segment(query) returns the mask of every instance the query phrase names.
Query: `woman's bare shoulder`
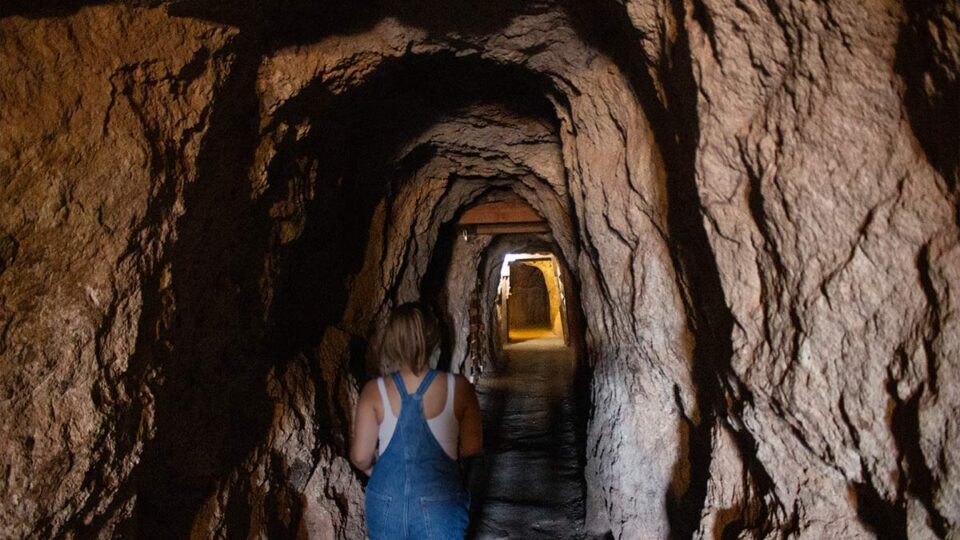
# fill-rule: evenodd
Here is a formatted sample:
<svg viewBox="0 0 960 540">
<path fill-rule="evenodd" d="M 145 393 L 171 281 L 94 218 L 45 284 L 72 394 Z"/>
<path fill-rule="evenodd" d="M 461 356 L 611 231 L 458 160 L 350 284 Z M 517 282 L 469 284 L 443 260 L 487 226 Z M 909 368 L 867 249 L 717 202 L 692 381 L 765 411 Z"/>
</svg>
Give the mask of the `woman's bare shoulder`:
<svg viewBox="0 0 960 540">
<path fill-rule="evenodd" d="M 373 378 L 365 383 L 360 393 L 359 400 L 362 402 L 374 402 L 379 393 L 378 386 L 378 378 Z"/>
</svg>

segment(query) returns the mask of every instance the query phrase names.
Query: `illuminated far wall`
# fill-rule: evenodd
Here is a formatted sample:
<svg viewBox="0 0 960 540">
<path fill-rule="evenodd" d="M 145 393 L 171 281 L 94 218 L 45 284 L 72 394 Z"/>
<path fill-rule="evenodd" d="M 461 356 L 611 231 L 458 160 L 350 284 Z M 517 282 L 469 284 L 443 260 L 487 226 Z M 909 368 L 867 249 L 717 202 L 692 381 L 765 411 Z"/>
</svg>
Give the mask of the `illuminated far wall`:
<svg viewBox="0 0 960 540">
<path fill-rule="evenodd" d="M 508 335 L 511 330 L 530 329 L 539 329 L 546 333 L 565 338 L 565 300 L 559 273 L 559 266 L 553 254 L 544 254 L 510 254 L 505 259 L 501 271 L 501 305 L 505 307 L 505 324 L 501 326 Z"/>
</svg>

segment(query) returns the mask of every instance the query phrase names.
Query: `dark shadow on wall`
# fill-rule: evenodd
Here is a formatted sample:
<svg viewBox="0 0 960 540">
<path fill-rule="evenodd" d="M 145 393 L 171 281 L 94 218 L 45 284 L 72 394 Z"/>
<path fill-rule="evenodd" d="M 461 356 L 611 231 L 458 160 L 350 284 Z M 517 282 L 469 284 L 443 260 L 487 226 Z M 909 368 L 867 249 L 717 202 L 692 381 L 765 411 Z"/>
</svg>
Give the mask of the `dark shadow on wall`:
<svg viewBox="0 0 960 540">
<path fill-rule="evenodd" d="M 313 43 L 331 35 L 345 35 L 358 34 L 369 30 L 386 18 L 393 18 L 407 25 L 441 33 L 454 33 L 464 35 L 487 35 L 495 33 L 505 27 L 517 16 L 534 13 L 544 8 L 543 4 L 528 1 L 494 0 L 475 2 L 468 0 L 363 0 L 355 2 L 340 2 L 333 0 L 275 0 L 264 2 L 245 0 L 238 2 L 219 2 L 211 0 L 167 0 L 172 15 L 197 18 L 253 30 L 263 36 L 266 48 L 274 49 L 291 45 Z"/>
<path fill-rule="evenodd" d="M 956 45 L 960 45 L 960 38 L 955 35 L 956 29 L 960 24 L 960 8 L 954 3 L 929 0 L 918 0 L 902 3 L 908 17 L 901 28 L 896 51 L 895 69 L 904 82 L 903 101 L 913 132 L 931 163 L 943 177 L 949 190 L 956 193 L 960 179 L 960 79 L 960 51 L 950 48 L 950 39 Z M 956 215 L 957 223 L 960 224 L 960 215 Z"/>
<path fill-rule="evenodd" d="M 238 59 L 213 106 L 208 129 L 198 159 L 198 180 L 184 188 L 185 214 L 178 220 L 178 238 L 161 264 L 170 265 L 170 287 L 145 298 L 136 353 L 131 360 L 131 371 L 146 382 L 155 412 L 152 429 L 156 435 L 145 445 L 141 462 L 134 474 L 136 496 L 135 521 L 129 525 L 138 538 L 186 537 L 199 510 L 220 479 L 241 462 L 266 433 L 273 409 L 262 385 L 273 358 L 263 347 L 265 309 L 258 286 L 270 243 L 271 225 L 265 206 L 251 205 L 247 173 L 257 142 L 257 100 L 255 80 L 260 56 L 235 44 Z M 155 202 L 154 209 L 169 207 L 173 200 Z M 172 173 L 163 164 L 153 166 L 159 174 Z M 245 528 L 243 521 L 230 524 L 232 530 Z M 158 159 L 176 159 L 172 153 Z M 145 285 L 144 291 L 159 290 Z"/>
<path fill-rule="evenodd" d="M 420 283 L 421 299 L 433 312 L 439 321 L 441 354 L 438 362 L 437 369 L 451 371 L 453 345 L 456 331 L 453 314 L 447 312 L 443 307 L 443 297 L 447 292 L 443 289 L 447 279 L 447 273 L 452 261 L 453 247 L 458 233 L 455 218 L 440 226 L 428 266 Z"/>
<path fill-rule="evenodd" d="M 275 302 L 271 314 L 271 347 L 282 358 L 288 358 L 317 344 L 324 328 L 341 322 L 350 296 L 348 277 L 357 273 L 362 267 L 374 209 L 386 190 L 384 183 L 363 171 L 364 132 L 353 125 L 348 113 L 357 105 L 347 98 L 335 99 L 321 89 L 314 89 L 309 98 L 327 106 L 320 113 L 287 106 L 278 116 L 280 121 L 293 126 L 306 122 L 309 126 L 324 126 L 300 141 L 294 128 L 287 133 L 271 163 L 268 175 L 271 185 L 282 191 L 282 186 L 290 186 L 293 193 L 279 203 L 282 224 L 295 238 L 281 248 L 277 272 L 279 276 Z M 362 373 L 364 361 L 362 354 L 351 359 L 351 367 Z"/>
<path fill-rule="evenodd" d="M 370 0 L 354 2 L 340 2 L 333 0 L 278 0 L 256 3 L 253 8 L 206 0 L 188 0 L 174 3 L 171 11 L 179 15 L 197 17 L 237 25 L 238 19 L 255 21 L 271 47 L 281 47 L 294 44 L 311 43 L 331 35 L 349 35 L 367 31 L 386 18 L 394 18 L 405 24 L 440 33 L 456 33 L 464 35 L 489 35 L 503 28 L 519 15 L 536 11 L 539 4 L 530 1 L 494 0 L 475 2 L 468 0 Z"/>
<path fill-rule="evenodd" d="M 362 0 L 354 2 L 342 2 L 334 0 L 240 0 L 229 2 L 213 0 L 62 0 L 10 0 L 0 5 L 0 17 L 20 16 L 34 19 L 70 16 L 87 7 L 112 5 L 127 8 L 165 8 L 171 16 L 201 19 L 242 29 L 252 39 L 255 34 L 265 50 L 297 44 L 313 43 L 331 35 L 347 35 L 366 32 L 389 16 L 411 26 L 441 33 L 455 33 L 463 35 L 491 35 L 504 28 L 516 17 L 550 8 L 549 4 L 522 0 L 489 0 L 482 2 L 467 0 Z"/>
</svg>

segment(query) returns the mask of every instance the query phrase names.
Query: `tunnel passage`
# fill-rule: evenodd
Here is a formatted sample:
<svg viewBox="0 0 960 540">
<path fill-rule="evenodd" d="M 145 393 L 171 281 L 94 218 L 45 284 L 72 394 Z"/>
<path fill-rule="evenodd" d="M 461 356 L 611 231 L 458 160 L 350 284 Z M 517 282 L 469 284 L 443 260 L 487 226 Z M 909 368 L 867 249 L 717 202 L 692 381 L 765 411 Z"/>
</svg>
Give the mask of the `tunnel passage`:
<svg viewBox="0 0 960 540">
<path fill-rule="evenodd" d="M 500 336 L 508 341 L 515 341 L 548 335 L 556 336 L 565 342 L 569 342 L 566 334 L 566 306 L 559 275 L 559 267 L 552 254 L 531 255 L 519 254 L 508 254 L 501 272 L 501 285 L 498 302 L 498 318 L 506 320 L 497 325 L 507 329 L 506 336 Z"/>
<path fill-rule="evenodd" d="M 530 441 L 489 438 L 497 459 L 531 450 L 535 464 L 556 464 L 571 454 L 542 452 L 545 439 L 572 440 L 578 462 L 563 461 L 560 478 L 501 458 L 510 474 L 573 505 L 574 535 L 622 538 L 952 537 L 960 524 L 958 349 L 957 147 L 954 127 L 958 42 L 956 2 L 874 3 L 811 0 L 667 2 L 593 0 L 525 2 L 211 2 L 207 0 L 13 2 L 0 9 L 0 350 L 1 530 L 10 537 L 363 537 L 363 482 L 344 458 L 358 386 L 379 372 L 378 335 L 393 305 L 418 298 L 428 301 L 445 324 L 442 366 L 472 377 L 492 405 L 488 418 L 543 419 Z M 497 312 L 501 261 L 513 253 L 552 253 L 562 262 L 567 322 L 574 392 L 555 392 L 527 353 L 539 340 L 512 343 L 499 330 Z M 527 219 L 489 230 L 458 226 L 471 209 L 490 203 L 527 206 Z M 514 510 L 481 521 L 487 532 L 536 524 L 514 493 L 499 492 Z M 584 494 L 579 500 L 556 483 L 581 470 Z M 500 383 L 538 389 L 536 401 L 496 389 Z"/>
<path fill-rule="evenodd" d="M 554 254 L 557 246 L 550 234 L 500 235 L 490 241 L 483 254 L 479 272 L 487 274 L 478 287 L 486 303 L 484 311 L 493 325 L 502 324 L 507 314 L 499 311 L 506 304 L 505 292 L 515 268 L 530 268 L 532 279 L 543 286 L 540 296 L 543 326 L 519 328 L 511 343 L 504 333 L 486 353 L 494 355 L 477 382 L 484 424 L 486 474 L 474 491 L 477 501 L 473 514 L 475 538 L 581 538 L 585 536 L 585 440 L 589 398 L 589 378 L 580 307 L 574 299 L 569 303 L 561 301 L 559 283 L 554 283 L 555 299 L 552 305 L 545 281 L 545 269 L 554 280 L 565 274 L 563 259 Z M 556 314 L 557 328 L 550 325 L 551 308 L 564 311 Z M 565 333 L 561 320 L 570 322 L 570 333 Z"/>
</svg>

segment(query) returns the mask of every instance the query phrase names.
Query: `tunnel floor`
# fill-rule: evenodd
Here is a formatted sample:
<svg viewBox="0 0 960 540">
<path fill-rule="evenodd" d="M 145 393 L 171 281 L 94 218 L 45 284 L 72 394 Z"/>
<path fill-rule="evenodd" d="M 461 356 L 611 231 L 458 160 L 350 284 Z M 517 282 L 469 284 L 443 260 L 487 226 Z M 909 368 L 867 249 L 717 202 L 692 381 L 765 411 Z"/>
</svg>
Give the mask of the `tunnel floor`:
<svg viewBox="0 0 960 540">
<path fill-rule="evenodd" d="M 573 539 L 584 537 L 584 493 L 583 468 L 578 458 L 582 435 L 578 433 L 577 410 L 574 388 L 576 359 L 571 348 L 564 346 L 563 339 L 548 334 L 505 346 L 505 357 L 498 367 L 485 373 L 478 384 L 478 392 L 483 415 L 487 471 L 485 485 L 478 488 L 478 511 L 473 520 L 474 539 L 530 538 Z"/>
</svg>

